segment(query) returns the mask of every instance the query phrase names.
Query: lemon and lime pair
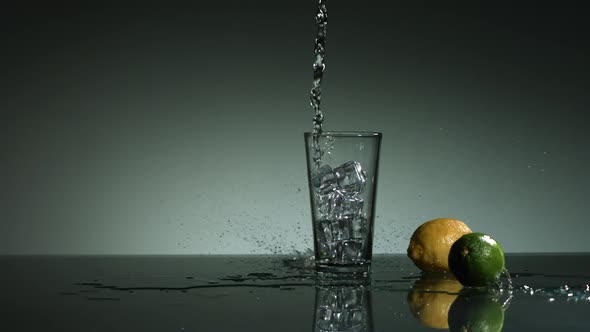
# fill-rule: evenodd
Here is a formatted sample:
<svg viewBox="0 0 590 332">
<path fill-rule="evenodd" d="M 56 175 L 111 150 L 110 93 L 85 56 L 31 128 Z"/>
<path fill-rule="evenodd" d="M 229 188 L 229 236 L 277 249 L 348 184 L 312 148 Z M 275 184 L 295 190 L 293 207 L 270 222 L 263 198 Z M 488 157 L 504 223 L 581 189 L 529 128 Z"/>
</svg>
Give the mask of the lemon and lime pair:
<svg viewBox="0 0 590 332">
<path fill-rule="evenodd" d="M 464 286 L 481 289 L 494 284 L 505 270 L 505 260 L 503 250 L 495 240 L 483 233 L 473 233 L 465 223 L 456 219 L 438 218 L 427 222 L 418 227 L 411 238 L 407 253 L 416 266 L 425 272 L 414 285 L 407 299 L 412 313 L 421 322 L 428 327 L 456 331 L 501 331 L 504 318 L 504 308 L 492 297 L 484 291 L 475 296 L 471 292 L 467 295 L 461 292 Z M 451 272 L 451 275 L 440 272 Z"/>
<path fill-rule="evenodd" d="M 480 287 L 494 283 L 505 270 L 505 260 L 503 250 L 499 244 L 487 234 L 481 233 L 473 233 L 469 227 L 460 220 L 445 218 L 439 218 L 424 223 L 417 228 L 411 238 L 407 253 L 418 268 L 425 272 L 451 272 L 462 285 Z"/>
</svg>

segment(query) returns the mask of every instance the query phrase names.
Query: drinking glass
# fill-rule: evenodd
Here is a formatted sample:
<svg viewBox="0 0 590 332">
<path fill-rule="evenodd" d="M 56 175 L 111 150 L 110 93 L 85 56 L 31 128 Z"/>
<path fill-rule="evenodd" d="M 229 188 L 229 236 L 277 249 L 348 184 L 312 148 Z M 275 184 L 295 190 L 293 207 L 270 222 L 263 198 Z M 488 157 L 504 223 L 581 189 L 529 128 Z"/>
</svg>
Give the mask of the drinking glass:
<svg viewBox="0 0 590 332">
<path fill-rule="evenodd" d="M 382 134 L 377 132 L 346 132 L 326 131 L 319 133 L 305 133 L 306 154 L 314 240 L 314 247 L 316 267 L 319 272 L 336 273 L 369 274 L 372 252 L 379 156 Z"/>
</svg>

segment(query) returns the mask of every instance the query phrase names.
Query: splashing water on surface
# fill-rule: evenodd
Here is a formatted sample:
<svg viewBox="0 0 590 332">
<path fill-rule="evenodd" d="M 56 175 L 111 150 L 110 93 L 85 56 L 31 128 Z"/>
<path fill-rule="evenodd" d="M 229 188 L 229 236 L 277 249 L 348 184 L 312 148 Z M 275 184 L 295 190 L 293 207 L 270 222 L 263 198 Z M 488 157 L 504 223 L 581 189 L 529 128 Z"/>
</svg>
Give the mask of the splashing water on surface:
<svg viewBox="0 0 590 332">
<path fill-rule="evenodd" d="M 506 309 L 509 305 L 514 293 L 514 289 L 511 276 L 508 270 L 504 269 L 501 276 L 505 278 L 507 285 L 505 288 L 506 298 L 503 299 L 502 306 Z M 501 288 L 500 288 L 504 293 L 504 289 L 502 281 L 501 283 Z"/>
<path fill-rule="evenodd" d="M 503 277 L 505 279 L 507 284 L 506 289 L 511 292 L 512 292 L 514 288 L 513 285 L 511 276 L 508 270 L 506 269 L 505 268 L 502 272 L 501 277 Z M 504 283 L 500 282 L 500 286 L 503 286 L 503 284 Z"/>
<path fill-rule="evenodd" d="M 313 270 L 315 271 L 315 258 L 314 251 L 308 248 L 302 251 L 295 250 L 293 254 L 287 259 L 283 261 L 284 266 L 292 269 L 304 271 Z"/>
<path fill-rule="evenodd" d="M 556 287 L 538 287 L 530 286 L 525 284 L 515 289 L 518 294 L 533 296 L 541 296 L 547 298 L 547 302 L 551 303 L 560 300 L 570 303 L 576 303 L 581 302 L 590 303 L 590 284 L 576 285 L 563 285 Z"/>
</svg>

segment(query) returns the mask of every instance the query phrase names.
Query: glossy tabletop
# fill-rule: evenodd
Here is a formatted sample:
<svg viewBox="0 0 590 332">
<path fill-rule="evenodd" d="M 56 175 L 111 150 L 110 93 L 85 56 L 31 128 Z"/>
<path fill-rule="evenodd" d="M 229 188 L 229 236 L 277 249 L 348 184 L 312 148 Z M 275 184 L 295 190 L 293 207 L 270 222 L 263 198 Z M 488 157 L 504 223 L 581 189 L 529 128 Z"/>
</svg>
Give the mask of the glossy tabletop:
<svg viewBox="0 0 590 332">
<path fill-rule="evenodd" d="M 355 280 L 332 280 L 318 277 L 304 256 L 0 256 L 2 305 L 0 325 L 2 331 L 292 331 L 429 331 L 448 329 L 466 331 L 484 327 L 498 331 L 590 331 L 590 254 L 507 254 L 507 267 L 512 277 L 512 288 L 508 288 L 508 280 L 504 279 L 500 288 L 483 292 L 464 288 L 449 276 L 423 276 L 405 255 L 375 255 L 370 278 Z"/>
</svg>

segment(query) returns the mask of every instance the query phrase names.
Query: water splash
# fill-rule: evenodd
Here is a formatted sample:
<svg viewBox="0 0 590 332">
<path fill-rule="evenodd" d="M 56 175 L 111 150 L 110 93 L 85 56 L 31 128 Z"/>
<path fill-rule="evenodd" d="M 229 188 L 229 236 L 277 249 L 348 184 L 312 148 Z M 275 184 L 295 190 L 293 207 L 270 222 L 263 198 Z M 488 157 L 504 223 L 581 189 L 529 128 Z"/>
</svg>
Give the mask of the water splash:
<svg viewBox="0 0 590 332">
<path fill-rule="evenodd" d="M 562 285 L 558 287 L 541 287 L 537 288 L 525 284 L 517 288 L 516 291 L 520 294 L 532 296 L 538 296 L 547 297 L 547 302 L 551 303 L 560 300 L 562 300 L 568 303 L 572 303 L 585 302 L 590 303 L 590 284 L 569 286 L 571 285 Z"/>
<path fill-rule="evenodd" d="M 511 276 L 508 270 L 506 269 L 505 268 L 502 272 L 501 276 L 504 277 L 507 283 L 507 287 L 509 290 L 513 290 L 513 285 Z"/>
<path fill-rule="evenodd" d="M 294 270 L 303 271 L 301 272 L 315 271 L 315 255 L 312 249 L 308 248 L 302 251 L 295 250 L 293 254 L 289 258 L 284 260 L 283 263 L 284 266 Z"/>
</svg>

